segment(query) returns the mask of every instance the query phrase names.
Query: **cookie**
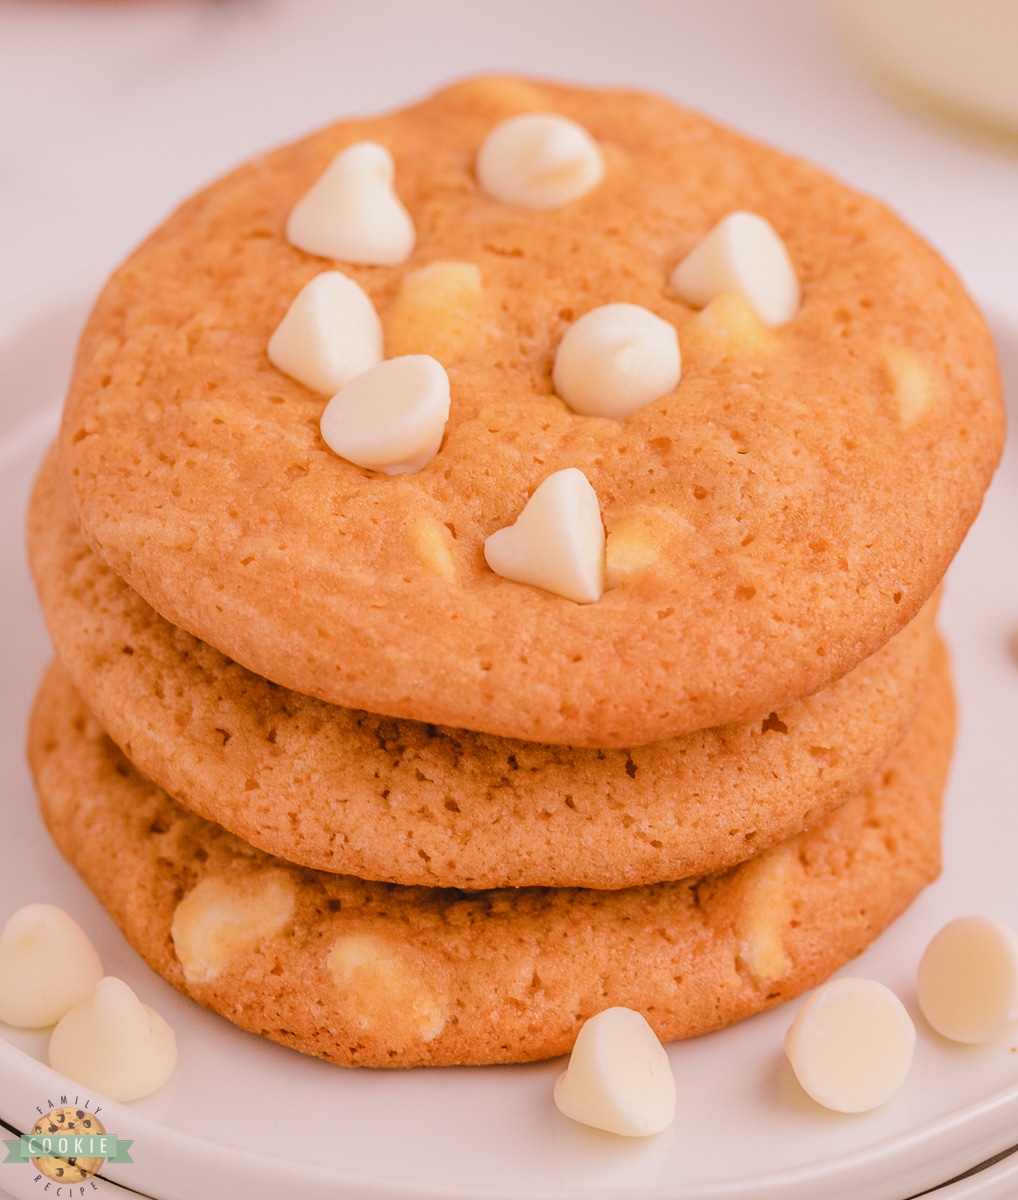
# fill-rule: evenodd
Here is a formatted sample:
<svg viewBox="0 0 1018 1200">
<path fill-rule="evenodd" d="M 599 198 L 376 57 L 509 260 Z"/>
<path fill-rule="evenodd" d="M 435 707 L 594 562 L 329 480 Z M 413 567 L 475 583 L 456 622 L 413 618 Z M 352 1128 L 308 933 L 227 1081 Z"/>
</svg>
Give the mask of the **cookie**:
<svg viewBox="0 0 1018 1200">
<path fill-rule="evenodd" d="M 1003 407 L 990 334 L 959 282 L 936 254 L 881 205 L 806 165 L 651 96 L 487 78 L 457 85 L 402 113 L 342 123 L 249 162 L 186 203 L 116 271 L 96 304 L 82 339 L 61 430 L 62 469 L 91 547 L 164 617 L 275 683 L 349 707 L 542 742 L 599 747 L 636 745 L 770 712 L 841 677 L 907 624 L 933 592 L 978 508 L 1003 444 Z M 297 249 L 284 237 L 288 216 L 340 149 L 367 138 L 385 146 L 395 159 L 395 188 L 417 231 L 414 253 L 397 267 L 335 263 L 368 294 L 382 320 L 388 354 L 432 351 L 448 371 L 452 407 L 441 450 L 417 473 L 390 476 L 353 465 L 326 448 L 318 428 L 326 400 L 272 366 L 265 347 L 298 291 L 332 262 Z M 591 308 L 620 301 L 645 307 L 678 330 L 683 372 L 676 389 L 621 420 L 575 413 L 553 392 L 553 360 L 566 329 Z M 512 523 L 541 481 L 564 468 L 579 468 L 594 488 L 607 534 L 608 589 L 597 603 L 580 604 L 495 574 L 484 562 L 484 539 Z M 766 217 L 786 244 L 803 293 L 797 315 L 770 331 L 724 302 L 694 312 L 669 287 L 670 272 L 724 215 L 740 208 Z M 588 130 L 604 155 L 604 180 L 577 200 L 540 212 L 494 200 L 479 189 L 473 168 L 482 142 L 503 118 L 535 109 L 564 114 Z M 448 304 L 420 269 L 445 261 L 464 264 L 480 287 Z"/>
<path fill-rule="evenodd" d="M 942 651 L 915 726 L 876 780 L 813 828 L 723 874 L 610 892 L 580 889 L 510 889 L 477 892 L 401 887 L 299 868 L 264 853 L 185 809 L 137 772 L 101 730 L 56 664 L 42 686 L 32 718 L 29 749 L 44 818 L 57 844 L 150 965 L 179 990 L 252 1032 L 344 1065 L 398 1066 L 527 1061 L 567 1052 L 583 1020 L 607 1006 L 624 1005 L 643 1012 L 660 1037 L 669 1040 L 714 1030 L 814 986 L 862 950 L 939 872 L 939 799 L 950 753 L 954 709 Z"/>
<path fill-rule="evenodd" d="M 57 654 L 92 712 L 135 764 L 176 799 L 261 849 L 302 865 L 402 884 L 471 888 L 536 885 L 616 888 L 718 871 L 810 826 L 864 785 L 904 735 L 915 713 L 927 672 L 933 632 L 933 603 L 882 650 L 821 692 L 743 724 L 706 730 L 631 750 L 591 750 L 529 743 L 349 710 L 278 688 L 165 621 L 89 550 L 72 520 L 51 455 L 37 482 L 29 518 L 30 557 Z"/>
</svg>

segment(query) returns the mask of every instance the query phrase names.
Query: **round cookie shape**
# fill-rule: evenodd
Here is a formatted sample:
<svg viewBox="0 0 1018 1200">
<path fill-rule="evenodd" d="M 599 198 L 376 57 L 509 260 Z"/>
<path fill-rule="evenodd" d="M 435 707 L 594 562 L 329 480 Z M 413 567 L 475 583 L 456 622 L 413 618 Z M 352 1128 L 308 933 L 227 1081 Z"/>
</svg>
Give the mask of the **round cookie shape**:
<svg viewBox="0 0 1018 1200">
<path fill-rule="evenodd" d="M 111 277 L 83 334 L 61 433 L 62 468 L 89 544 L 163 616 L 275 683 L 351 707 L 546 743 L 627 747 L 768 712 L 843 675 L 910 620 L 933 591 L 975 514 L 1002 447 L 1003 413 L 992 343 L 981 317 L 945 263 L 883 207 L 816 170 L 653 97 L 487 78 L 457 85 L 402 113 L 343 123 L 252 161 L 186 203 Z M 476 265 L 482 281 L 471 332 L 450 358 L 451 413 L 440 452 L 417 474 L 388 478 L 336 459 L 317 432 L 324 400 L 270 366 L 265 346 L 295 295 L 330 262 L 296 249 L 283 236 L 289 211 L 342 148 L 366 139 L 387 147 L 396 163 L 395 187 L 418 232 L 413 254 L 400 266 L 335 265 L 366 290 L 394 342 L 402 280 L 437 261 Z M 587 311 L 612 302 L 642 306 L 677 328 L 683 367 L 679 387 L 620 421 L 572 413 L 552 389 L 555 352 L 568 327 Z M 608 540 L 609 588 L 596 604 L 579 604 L 497 576 L 483 562 L 484 539 L 512 523 L 542 480 L 570 466 L 583 471 L 597 494 Z M 757 337 L 684 305 L 666 284 L 671 270 L 730 211 L 756 212 L 778 231 L 802 285 L 802 304 L 792 320 Z M 601 148 L 606 172 L 598 187 L 562 207 L 539 212 L 501 203 L 480 191 L 473 168 L 479 147 L 499 121 L 523 112 L 558 112 L 585 127 Z"/>
<path fill-rule="evenodd" d="M 194 811 L 266 851 L 301 865 L 402 884 L 471 888 L 538 885 L 618 888 L 722 870 L 811 825 L 859 789 L 877 771 L 911 724 L 927 677 L 933 634 L 933 602 L 883 649 L 825 690 L 743 724 L 714 728 L 626 751 L 549 746 L 347 710 L 277 687 L 166 622 L 87 548 L 73 520 L 51 456 L 37 481 L 29 516 L 30 556 L 51 637 L 62 665 L 105 730 L 145 774 Z"/>
<path fill-rule="evenodd" d="M 641 1011 L 662 1041 L 708 1032 L 812 988 L 863 949 L 939 872 L 939 801 L 950 753 L 953 710 L 943 653 L 917 721 L 878 779 L 812 829 L 726 873 L 612 892 L 578 889 L 516 889 L 474 892 L 400 887 L 299 868 L 264 854 L 174 802 L 125 760 L 58 671 L 46 676 L 30 728 L 30 755 L 44 818 L 55 841 L 149 964 L 179 990 L 245 1028 L 343 1065 L 402 1066 L 528 1061 L 567 1053 L 583 1020 L 608 1006 Z M 211 973 L 194 959 L 194 940 L 174 940 L 185 905 L 191 929 L 203 915 L 207 942 L 216 944 L 225 908 L 232 951 Z M 287 923 L 265 919 L 270 897 L 289 892 L 293 902 Z M 116 869 L 110 870 L 102 848 L 117 845 Z"/>
<path fill-rule="evenodd" d="M 102 1135 L 107 1132 L 101 1120 L 90 1110 L 64 1105 L 49 1112 L 33 1125 L 31 1133 L 38 1137 L 61 1138 Z M 101 1157 L 53 1157 L 35 1157 L 30 1161 L 40 1173 L 59 1185 L 70 1186 L 79 1185 L 100 1171 L 105 1160 Z"/>
</svg>

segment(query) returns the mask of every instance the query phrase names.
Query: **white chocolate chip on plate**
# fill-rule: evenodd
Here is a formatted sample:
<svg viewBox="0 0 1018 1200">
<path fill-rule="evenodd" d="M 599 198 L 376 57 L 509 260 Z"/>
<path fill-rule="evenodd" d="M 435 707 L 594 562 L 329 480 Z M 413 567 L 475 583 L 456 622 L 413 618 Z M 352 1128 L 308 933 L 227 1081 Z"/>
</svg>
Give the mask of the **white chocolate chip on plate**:
<svg viewBox="0 0 1018 1200">
<path fill-rule="evenodd" d="M 980 916 L 966 916 L 950 922 L 931 940 L 920 962 L 917 975 L 917 989 L 919 1005 L 927 1021 L 942 1036 L 961 1043 L 980 1043 L 992 1040 L 1018 1019 L 1018 935 L 1006 924 Z"/>
<path fill-rule="evenodd" d="M 381 321 L 369 297 L 355 281 L 337 271 L 325 271 L 312 278 L 298 293 L 268 342 L 268 358 L 278 369 L 313 390 L 331 395 L 352 378 L 383 361 L 383 337 Z"/>
<path fill-rule="evenodd" d="M 505 119 L 488 134 L 478 153 L 476 171 L 481 189 L 497 201 L 537 210 L 558 208 L 580 198 L 599 184 L 604 176 L 604 160 L 597 143 L 583 127 L 569 118 L 554 113 L 526 113 Z"/>
<path fill-rule="evenodd" d="M 848 1113 L 867 1112 L 885 1103 L 900 1089 L 910 1069 L 916 1038 L 914 1025 L 900 1000 L 890 989 L 876 981 L 846 976 L 828 983 L 814 991 L 802 1006 L 786 1035 L 785 1051 L 800 1085 L 816 1102 L 832 1110 Z"/>
<path fill-rule="evenodd" d="M 359 466 L 389 474 L 411 473 L 421 470 L 438 452 L 450 411 L 449 378 L 441 364 L 428 355 L 407 355 L 385 361 L 350 381 L 333 396 L 322 414 L 320 426 L 323 439 L 336 454 Z"/>
<path fill-rule="evenodd" d="M 583 1124 L 624 1136 L 646 1136 L 661 1132 L 670 1125 L 674 1117 L 676 1101 L 675 1083 L 667 1053 L 648 1023 L 640 1013 L 624 1007 L 611 1007 L 588 1019 L 579 1031 L 565 1072 L 559 1076 L 554 1088 L 554 1102 L 564 1115 Z"/>
<path fill-rule="evenodd" d="M 141 1001 L 129 986 L 118 978 L 108 976 L 99 980 L 89 998 L 68 1012 L 54 1029 L 50 1042 L 49 1057 L 51 1067 L 75 1082 L 117 1101 L 132 1101 L 149 1095 L 165 1084 L 175 1069 L 177 1058 L 175 1034 L 163 1017 Z"/>
<path fill-rule="evenodd" d="M 681 356 L 675 327 L 642 306 L 625 303 L 613 303 L 596 308 L 583 315 L 566 331 L 557 350 L 553 372 L 554 389 L 572 410 L 581 414 L 622 420 L 647 404 L 671 392 L 678 384 L 681 372 Z"/>
<path fill-rule="evenodd" d="M 298 202 L 290 213 L 286 227 L 286 239 L 296 247 L 309 253 L 352 263 L 396 266 L 408 258 L 415 246 L 415 230 L 412 219 L 394 191 L 395 166 L 390 152 L 380 144 L 367 141 L 353 144 L 338 154 L 311 188 Z"/>
<path fill-rule="evenodd" d="M 0 1020 L 19 1027 L 42 1028 L 54 1024 L 69 1010 L 90 996 L 103 971 L 100 959 L 87 935 L 68 913 L 53 905 L 38 903 L 25 906 L 12 915 L 0 936 Z"/>
<path fill-rule="evenodd" d="M 771 327 L 783 324 L 796 315 L 800 300 L 800 285 L 793 265 L 783 242 L 769 222 L 764 218 L 750 212 L 733 212 L 724 218 L 693 248 L 673 270 L 670 280 L 671 286 L 681 299 L 699 309 L 724 292 L 734 292 L 747 300 L 763 323 Z"/>
<path fill-rule="evenodd" d="M 605 535 L 596 494 L 583 473 L 575 468 L 568 468 L 552 474 L 538 486 L 513 525 L 498 530 L 485 539 L 484 557 L 492 571 L 505 578 L 538 587 L 579 603 L 591 603 L 599 600 L 604 590 L 605 572 Z"/>
</svg>

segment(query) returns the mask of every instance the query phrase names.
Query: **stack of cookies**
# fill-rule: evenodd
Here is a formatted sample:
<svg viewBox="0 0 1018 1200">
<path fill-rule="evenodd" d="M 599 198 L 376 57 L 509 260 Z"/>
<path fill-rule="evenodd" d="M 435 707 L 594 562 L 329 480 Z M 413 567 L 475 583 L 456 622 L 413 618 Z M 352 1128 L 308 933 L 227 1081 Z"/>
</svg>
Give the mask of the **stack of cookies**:
<svg viewBox="0 0 1018 1200">
<path fill-rule="evenodd" d="M 954 720 L 944 652 L 933 628 L 937 587 L 978 508 L 1003 444 L 1002 399 L 984 322 L 949 269 L 890 213 L 813 169 L 649 96 L 488 79 L 460 84 L 400 114 L 341 124 L 249 163 L 182 206 L 111 278 L 84 331 L 60 438 L 38 479 L 30 516 L 31 563 L 58 658 L 42 684 L 31 727 L 30 756 L 50 833 L 148 963 L 180 990 L 244 1028 L 346 1066 L 518 1062 L 567 1052 L 583 1020 L 612 1004 L 638 1008 L 666 1041 L 715 1029 L 809 989 L 862 950 L 939 871 L 940 804 Z M 324 389 L 299 377 L 309 361 L 326 370 L 321 314 L 290 321 L 296 296 L 326 271 L 356 284 L 356 380 L 370 376 L 375 314 L 385 361 L 430 358 L 449 390 L 439 435 L 386 460 L 326 431 Z M 676 332 L 682 369 L 624 413 L 589 406 L 560 368 L 559 345 L 585 314 L 612 306 L 639 309 Z M 757 301 L 738 237 L 716 251 L 725 285 L 701 297 L 678 270 L 732 212 L 762 217 L 794 270 L 794 304 L 777 320 Z M 580 474 L 596 499 L 596 537 L 576 533 L 580 519 L 564 500 L 515 567 L 491 548 L 548 479 Z M 323 186 L 359 237 L 324 252 L 306 199 Z M 566 123 L 484 158 L 493 130 L 534 113 Z M 343 190 L 352 146 L 383 198 L 366 206 Z M 619 341 L 610 348 L 616 376 L 646 381 L 646 362 Z M 357 422 L 403 411 L 382 387 Z M 603 336 L 587 366 L 594 392 L 606 376 Z M 548 583 L 584 574 L 590 595 Z"/>
</svg>

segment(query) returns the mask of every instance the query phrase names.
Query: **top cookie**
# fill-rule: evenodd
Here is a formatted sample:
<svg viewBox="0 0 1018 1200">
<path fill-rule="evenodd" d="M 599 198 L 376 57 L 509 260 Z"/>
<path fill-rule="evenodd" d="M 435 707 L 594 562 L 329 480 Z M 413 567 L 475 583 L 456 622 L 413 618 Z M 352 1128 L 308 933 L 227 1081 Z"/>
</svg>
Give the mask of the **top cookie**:
<svg viewBox="0 0 1018 1200">
<path fill-rule="evenodd" d="M 629 746 L 747 717 L 823 687 L 883 644 L 930 596 L 975 514 L 1002 447 L 1003 415 L 993 348 L 981 318 L 948 267 L 884 208 L 815 170 L 652 97 L 491 79 L 463 83 L 396 115 L 341 124 L 246 164 L 184 205 L 114 274 L 83 335 L 61 434 L 62 465 L 83 528 L 95 550 L 163 615 L 269 679 L 342 705 L 545 742 Z M 387 355 L 430 351 L 448 370 L 452 406 L 441 449 L 418 473 L 389 476 L 353 465 L 324 446 L 318 424 L 327 399 L 274 368 L 265 347 L 293 299 L 310 278 L 334 266 L 363 286 L 383 321 Z M 677 328 L 683 363 L 679 385 L 622 420 L 576 414 L 554 392 L 555 351 L 571 323 L 594 307 L 619 302 L 641 305 Z M 385 145 L 395 159 L 395 189 L 417 228 L 414 252 L 399 266 L 364 266 L 317 258 L 285 240 L 287 216 L 342 148 L 366 139 Z M 515 521 L 529 496 L 554 471 L 577 466 L 594 487 L 608 539 L 608 591 L 586 605 L 495 575 L 483 558 L 484 539 Z M 796 316 L 768 330 L 723 297 L 699 313 L 679 300 L 667 282 L 675 265 L 730 211 L 761 214 L 784 239 L 803 292 Z M 522 111 L 553 111 L 578 121 L 601 147 L 605 177 L 581 198 L 541 211 L 491 199 L 475 181 L 477 151 L 499 121 Z M 441 292 L 443 272 L 413 273 L 440 260 L 477 267 L 481 287 Z"/>
</svg>

